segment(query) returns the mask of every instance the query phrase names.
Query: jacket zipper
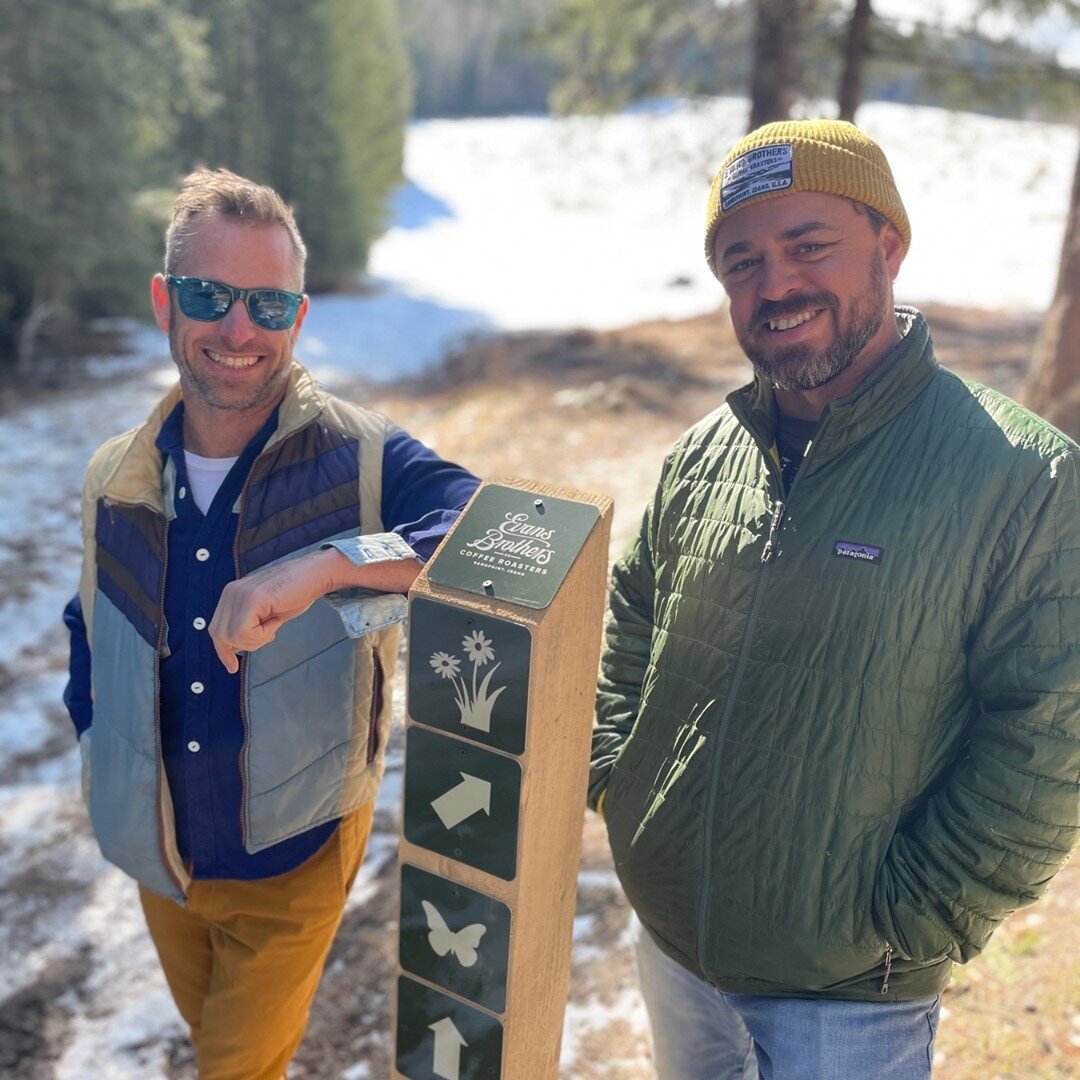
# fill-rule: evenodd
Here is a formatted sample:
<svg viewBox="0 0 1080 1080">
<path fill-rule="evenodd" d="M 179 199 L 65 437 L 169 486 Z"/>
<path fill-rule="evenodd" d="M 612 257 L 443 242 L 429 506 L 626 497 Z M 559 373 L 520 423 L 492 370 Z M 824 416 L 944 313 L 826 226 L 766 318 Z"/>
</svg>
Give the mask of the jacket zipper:
<svg viewBox="0 0 1080 1080">
<path fill-rule="evenodd" d="M 161 699 L 160 670 L 161 658 L 166 643 L 167 627 L 164 615 L 165 593 L 168 562 L 168 543 L 166 538 L 163 549 L 159 603 L 160 626 L 159 630 L 157 654 L 154 668 L 155 676 L 154 705 L 155 717 L 155 741 L 159 772 L 157 804 L 157 814 L 159 833 L 159 843 L 165 856 L 164 863 L 170 876 L 182 894 L 187 895 L 187 882 L 183 881 L 172 866 L 172 852 L 166 833 L 163 809 L 163 797 L 161 775 L 164 771 L 161 741 Z"/>
<path fill-rule="evenodd" d="M 789 490 L 785 492 L 783 477 L 767 446 L 758 438 L 741 409 L 732 404 L 733 413 L 761 450 L 768 472 L 774 483 L 777 495 L 765 547 L 761 557 L 761 569 L 756 579 L 739 652 L 724 708 L 715 736 L 717 750 L 712 756 L 712 766 L 706 795 L 698 928 L 698 965 L 708 980 L 709 970 L 704 960 L 710 911 L 709 866 L 711 861 L 712 833 L 717 785 L 719 780 L 720 748 L 733 712 L 737 692 L 745 667 L 762 594 L 762 581 L 767 574 L 774 555 L 781 525 L 794 488 L 819 439 L 814 440 Z"/>
<path fill-rule="evenodd" d="M 776 503 L 769 530 L 767 541 L 761 557 L 761 561 L 764 565 L 770 561 L 774 552 L 778 532 L 783 519 L 785 508 L 785 503 L 779 499 Z"/>
<path fill-rule="evenodd" d="M 745 665 L 762 593 L 761 581 L 767 571 L 772 552 L 770 546 L 774 543 L 784 509 L 782 498 L 777 498 L 775 505 L 765 551 L 761 559 L 762 567 L 756 580 L 741 644 L 723 712 L 715 734 L 717 750 L 713 753 L 705 806 L 705 824 L 702 855 L 698 934 L 698 965 L 707 978 L 710 971 L 706 963 L 705 952 L 710 909 L 709 866 L 711 861 L 712 831 L 717 786 L 719 778 L 720 750 L 733 711 L 737 691 Z M 783 493 L 783 482 L 766 447 L 763 453 L 769 472 L 776 484 L 777 491 Z"/>
<path fill-rule="evenodd" d="M 883 981 L 880 993 L 883 995 L 887 995 L 889 991 L 889 984 L 890 980 L 893 956 L 893 948 L 891 944 L 886 941 L 885 956 L 885 967 Z"/>
<path fill-rule="evenodd" d="M 249 737 L 249 722 L 247 708 L 247 655 L 239 657 L 240 708 L 243 736 L 238 762 L 241 784 L 241 841 L 246 850 L 248 838 L 247 802 L 247 780 L 245 760 Z M 311 420 L 290 432 L 272 446 L 265 447 L 252 461 L 240 493 L 236 527 L 233 546 L 234 579 L 241 578 L 239 542 L 241 536 L 249 484 L 256 467 L 262 459 L 288 437 L 294 436 L 315 421 Z"/>
<path fill-rule="evenodd" d="M 240 681 L 239 692 L 239 704 L 243 735 L 238 763 L 241 785 L 241 804 L 240 809 L 241 841 L 246 851 L 248 838 L 247 799 L 247 778 L 245 760 L 249 739 L 249 725 L 246 696 L 247 684 L 247 655 L 238 657 L 239 668 L 238 675 Z M 241 489 L 240 500 L 233 546 L 234 580 L 241 578 L 239 548 L 239 542 L 242 530 L 248 487 L 256 466 L 266 451 L 264 450 L 252 462 Z"/>
</svg>

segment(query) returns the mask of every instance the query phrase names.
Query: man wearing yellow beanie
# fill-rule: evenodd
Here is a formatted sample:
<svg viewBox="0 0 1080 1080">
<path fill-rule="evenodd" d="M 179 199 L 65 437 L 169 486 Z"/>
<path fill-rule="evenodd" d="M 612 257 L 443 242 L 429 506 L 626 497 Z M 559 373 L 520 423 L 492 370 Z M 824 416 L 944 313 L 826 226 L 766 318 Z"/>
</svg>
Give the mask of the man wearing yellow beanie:
<svg viewBox="0 0 1080 1080">
<path fill-rule="evenodd" d="M 953 964 L 974 958 L 1009 912 L 1038 898 L 1077 838 L 1080 767 L 1080 446 L 1002 395 L 954 376 L 937 365 L 927 324 L 915 309 L 893 306 L 893 283 L 912 238 L 908 218 L 882 149 L 851 124 L 822 120 L 769 124 L 734 146 L 713 181 L 706 214 L 705 255 L 728 294 L 734 329 L 756 377 L 680 438 L 668 457 L 636 542 L 614 569 L 588 799 L 606 818 L 617 873 L 640 921 L 638 960 L 659 1079 L 920 1080 L 930 1076 L 940 1000 Z"/>
</svg>

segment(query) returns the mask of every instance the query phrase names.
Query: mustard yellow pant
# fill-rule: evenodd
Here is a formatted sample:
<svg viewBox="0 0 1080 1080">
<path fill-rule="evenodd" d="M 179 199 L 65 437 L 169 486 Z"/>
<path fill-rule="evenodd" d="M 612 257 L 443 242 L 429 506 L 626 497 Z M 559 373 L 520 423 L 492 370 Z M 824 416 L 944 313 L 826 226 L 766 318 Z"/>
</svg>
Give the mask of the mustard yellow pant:
<svg viewBox="0 0 1080 1080">
<path fill-rule="evenodd" d="M 193 881 L 185 907 L 140 887 L 142 907 L 172 995 L 191 1031 L 201 1080 L 280 1080 L 303 1037 L 311 1003 L 365 849 L 372 825 L 373 803 L 344 817 L 335 833 L 315 855 L 289 873 L 257 881 Z"/>
</svg>

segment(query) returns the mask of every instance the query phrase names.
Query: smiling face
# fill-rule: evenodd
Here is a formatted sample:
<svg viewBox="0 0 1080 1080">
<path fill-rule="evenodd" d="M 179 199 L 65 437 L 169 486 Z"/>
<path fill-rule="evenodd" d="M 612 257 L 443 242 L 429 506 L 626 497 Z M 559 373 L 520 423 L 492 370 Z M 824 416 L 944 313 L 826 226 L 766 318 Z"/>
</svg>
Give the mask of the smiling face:
<svg viewBox="0 0 1080 1080">
<path fill-rule="evenodd" d="M 821 390 L 828 401 L 849 392 L 891 349 L 898 338 L 893 312 L 892 284 L 902 259 L 902 241 L 894 226 L 888 223 L 876 233 L 865 210 L 845 198 L 820 193 L 800 192 L 748 206 L 723 221 L 716 233 L 715 250 L 720 279 L 730 299 L 730 313 L 738 341 L 756 369 L 783 391 L 799 394 Z"/>
<path fill-rule="evenodd" d="M 176 297 L 161 275 L 154 276 L 151 291 L 157 324 L 168 333 L 172 357 L 179 370 L 186 418 L 258 428 L 284 395 L 295 342 L 309 303 L 305 297 L 293 327 L 272 332 L 253 324 L 243 302 L 234 302 L 225 317 L 216 322 L 201 322 L 182 315 Z M 303 280 L 288 231 L 281 225 L 250 226 L 220 215 L 208 215 L 196 228 L 175 271 L 178 276 L 202 277 L 240 288 L 264 287 L 300 292 Z"/>
</svg>

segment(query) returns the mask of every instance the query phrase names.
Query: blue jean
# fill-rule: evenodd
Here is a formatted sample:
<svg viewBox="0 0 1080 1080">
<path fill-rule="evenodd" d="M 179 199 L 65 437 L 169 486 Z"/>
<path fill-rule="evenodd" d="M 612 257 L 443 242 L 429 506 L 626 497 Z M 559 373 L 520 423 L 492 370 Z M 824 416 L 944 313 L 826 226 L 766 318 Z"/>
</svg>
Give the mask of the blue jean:
<svg viewBox="0 0 1080 1080">
<path fill-rule="evenodd" d="M 930 1076 L 941 998 L 874 1002 L 785 998 L 723 993 L 666 956 L 635 919 L 635 941 L 640 985 L 652 1029 L 654 1063 L 658 1080 L 869 1080 L 927 1080 Z"/>
</svg>

